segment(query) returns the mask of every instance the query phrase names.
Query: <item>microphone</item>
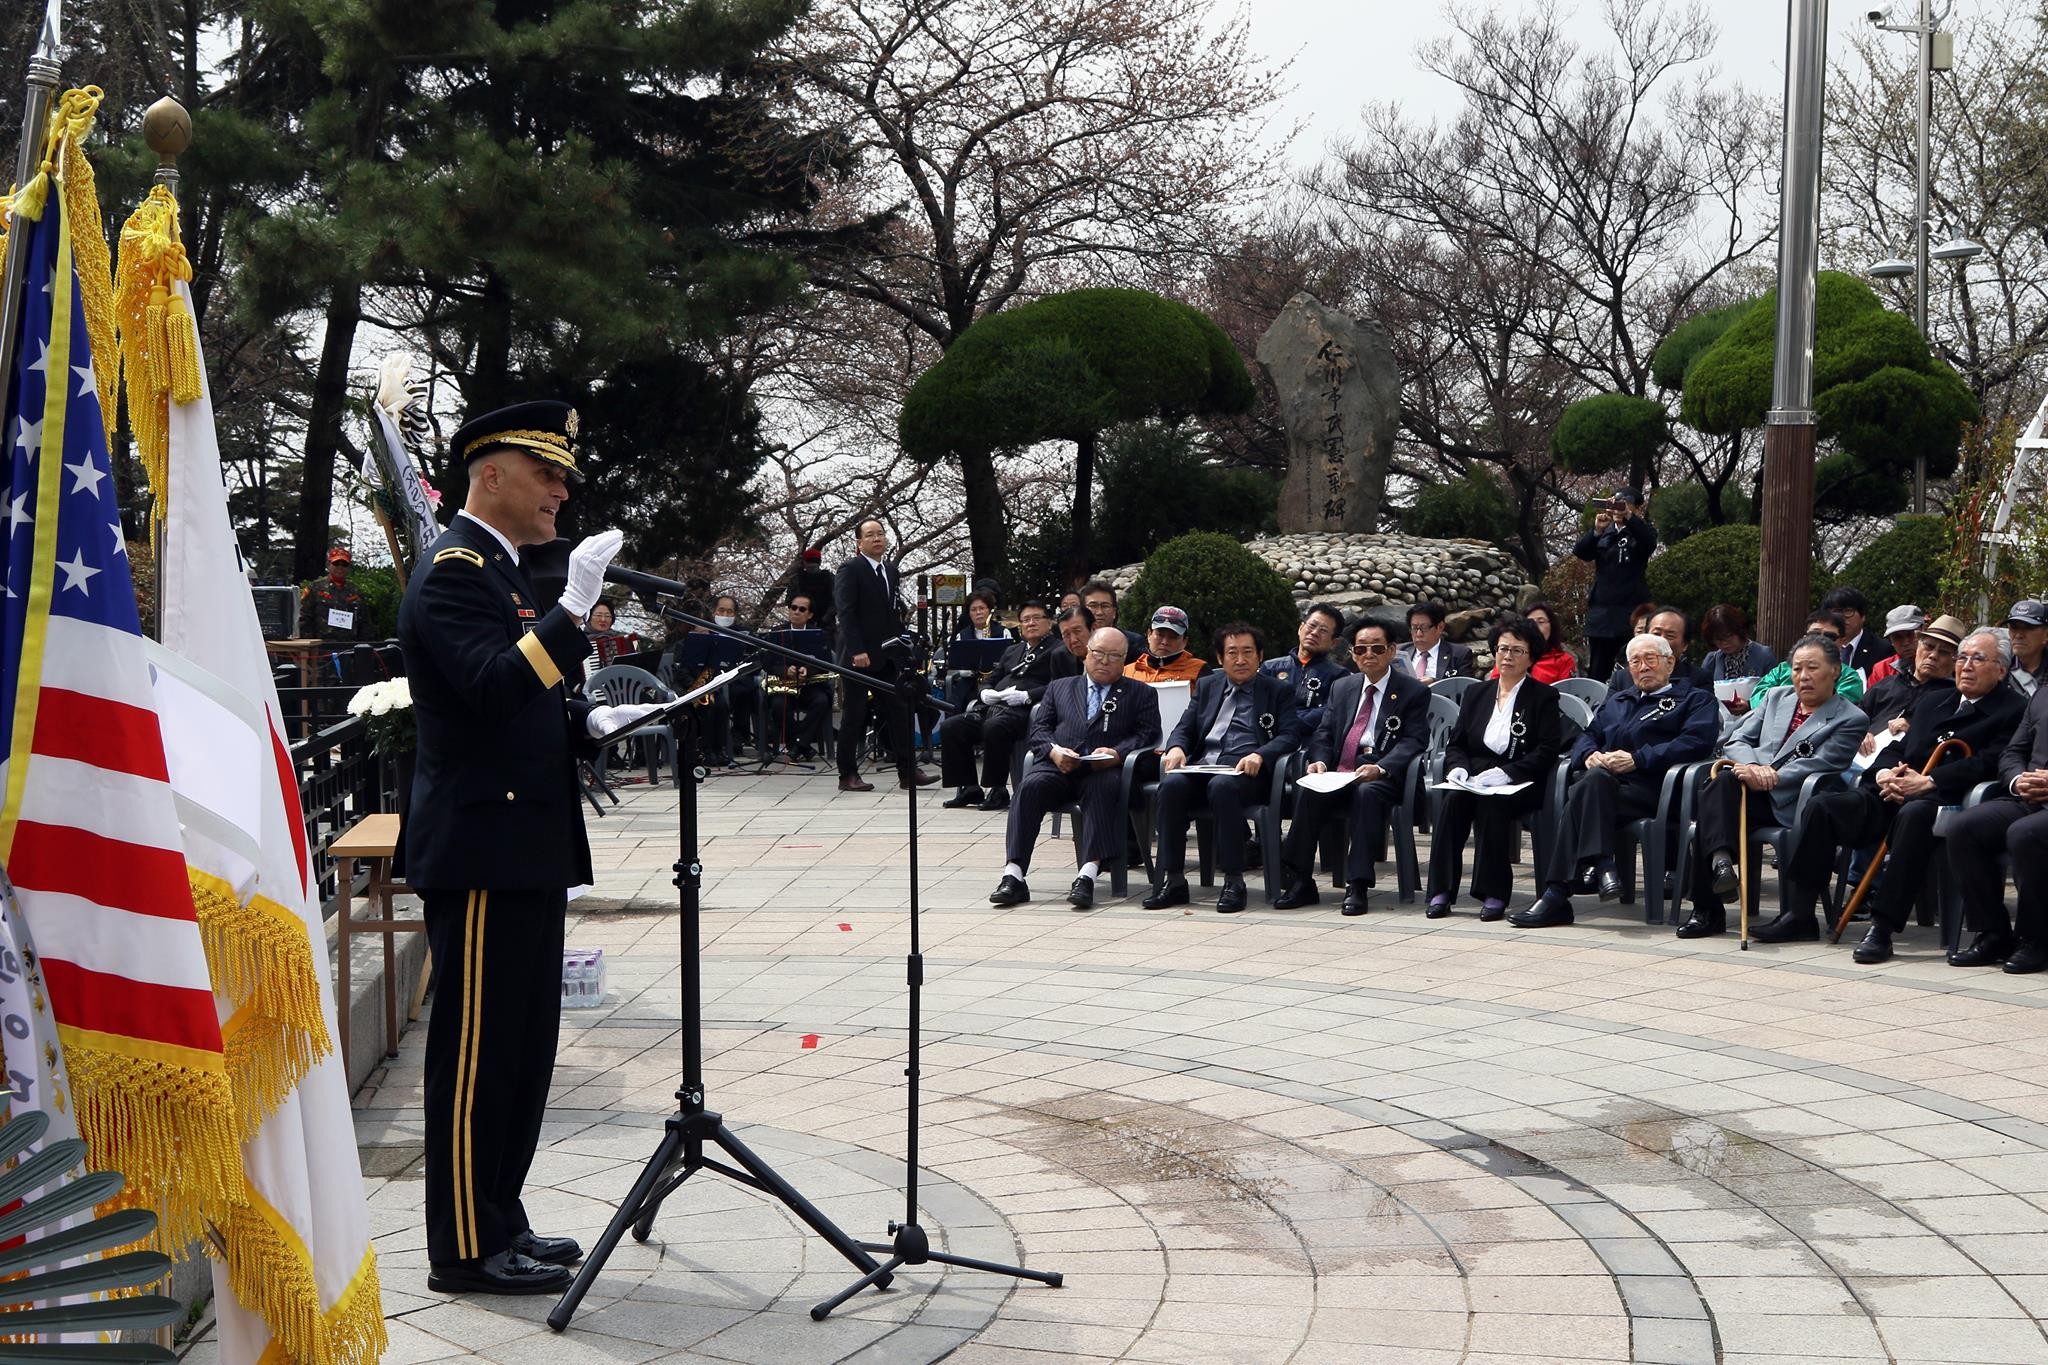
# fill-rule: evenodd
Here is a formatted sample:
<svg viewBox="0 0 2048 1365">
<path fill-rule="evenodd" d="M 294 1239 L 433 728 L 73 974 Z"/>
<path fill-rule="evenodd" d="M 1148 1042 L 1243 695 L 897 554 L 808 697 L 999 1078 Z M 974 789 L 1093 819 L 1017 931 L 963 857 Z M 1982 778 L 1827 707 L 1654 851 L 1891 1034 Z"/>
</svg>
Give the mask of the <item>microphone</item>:
<svg viewBox="0 0 2048 1365">
<path fill-rule="evenodd" d="M 694 595 L 692 589 L 682 582 L 661 577 L 615 564 L 608 564 L 604 571 L 605 580 L 643 592 L 687 598 Z"/>
</svg>

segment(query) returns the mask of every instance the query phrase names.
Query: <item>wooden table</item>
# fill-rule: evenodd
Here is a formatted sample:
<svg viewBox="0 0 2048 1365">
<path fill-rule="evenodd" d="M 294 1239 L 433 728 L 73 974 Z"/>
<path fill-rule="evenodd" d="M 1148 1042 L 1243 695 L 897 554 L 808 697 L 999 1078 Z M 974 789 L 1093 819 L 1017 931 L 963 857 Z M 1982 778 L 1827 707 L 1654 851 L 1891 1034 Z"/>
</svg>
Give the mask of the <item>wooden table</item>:
<svg viewBox="0 0 2048 1365">
<path fill-rule="evenodd" d="M 394 935 L 399 932 L 417 932 L 425 930 L 424 918 L 396 918 L 393 897 L 410 893 L 410 887 L 392 878 L 391 867 L 400 836 L 400 816 L 391 812 L 364 817 L 332 841 L 327 852 L 336 864 L 339 905 L 337 917 L 337 1013 L 344 1072 L 347 1076 L 351 1017 L 351 935 L 362 933 L 382 934 L 384 962 L 385 1057 L 396 1057 L 399 1037 Z M 365 897 L 371 908 L 372 918 L 354 918 L 354 875 L 358 861 L 368 864 L 368 878 Z M 417 1018 L 417 996 L 408 1013 L 408 1019 Z M 421 985 L 425 985 L 431 966 L 430 960 L 422 972 Z"/>
</svg>

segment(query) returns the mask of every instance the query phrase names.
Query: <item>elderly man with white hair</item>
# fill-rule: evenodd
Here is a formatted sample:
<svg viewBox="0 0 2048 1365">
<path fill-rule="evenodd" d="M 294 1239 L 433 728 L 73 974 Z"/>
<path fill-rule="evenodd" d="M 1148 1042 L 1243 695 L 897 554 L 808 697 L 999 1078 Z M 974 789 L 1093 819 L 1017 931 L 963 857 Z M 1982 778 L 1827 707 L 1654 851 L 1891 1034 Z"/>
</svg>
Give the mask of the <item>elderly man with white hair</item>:
<svg viewBox="0 0 2048 1365">
<path fill-rule="evenodd" d="M 1616 831 L 1623 822 L 1654 814 L 1663 777 L 1673 767 L 1711 757 L 1719 735 L 1719 708 L 1711 688 L 1697 688 L 1672 676 L 1676 659 L 1669 642 L 1655 635 L 1638 635 L 1629 642 L 1626 657 L 1632 685 L 1611 692 L 1573 749 L 1569 764 L 1571 785 L 1547 867 L 1544 891 L 1533 906 L 1509 913 L 1508 922 L 1523 929 L 1573 924 L 1572 892 L 1596 892 L 1604 902 L 1619 899 L 1621 887 L 1615 865 Z"/>
</svg>

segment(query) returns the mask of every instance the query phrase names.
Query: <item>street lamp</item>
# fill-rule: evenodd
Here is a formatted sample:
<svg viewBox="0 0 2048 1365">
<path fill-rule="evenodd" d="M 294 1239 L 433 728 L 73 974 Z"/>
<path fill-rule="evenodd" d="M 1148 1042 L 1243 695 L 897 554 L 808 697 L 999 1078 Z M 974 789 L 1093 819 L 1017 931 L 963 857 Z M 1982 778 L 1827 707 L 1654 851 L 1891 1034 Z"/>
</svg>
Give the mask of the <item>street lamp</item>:
<svg viewBox="0 0 2048 1365">
<path fill-rule="evenodd" d="M 1866 17 L 1875 29 L 1915 35 L 1919 53 L 1916 110 L 1917 169 L 1912 262 L 1893 260 L 1878 263 L 1870 272 L 1881 277 L 1897 277 L 1910 272 L 1914 277 L 1914 322 L 1925 338 L 1928 328 L 1929 194 L 1929 153 L 1933 71 L 1953 69 L 1953 35 L 1938 29 L 1932 10 L 1932 0 L 1918 0 L 1916 21 L 1909 24 L 1892 24 L 1885 10 L 1868 10 Z M 1924 455 L 1915 459 L 1913 486 L 1913 511 L 1920 514 L 1926 511 L 1926 465 Z"/>
</svg>

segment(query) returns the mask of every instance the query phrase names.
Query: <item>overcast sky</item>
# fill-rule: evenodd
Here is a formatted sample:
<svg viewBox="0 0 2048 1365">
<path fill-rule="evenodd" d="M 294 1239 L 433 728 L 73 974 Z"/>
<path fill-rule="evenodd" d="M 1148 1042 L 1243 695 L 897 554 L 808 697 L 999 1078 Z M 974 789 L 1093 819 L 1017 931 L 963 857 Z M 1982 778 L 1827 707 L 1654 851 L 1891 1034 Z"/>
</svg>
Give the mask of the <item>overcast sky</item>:
<svg viewBox="0 0 2048 1365">
<path fill-rule="evenodd" d="M 1330 139 L 1356 129 L 1359 107 L 1369 100 L 1397 100 L 1415 116 L 1445 117 L 1458 106 L 1450 85 L 1420 68 L 1414 53 L 1423 41 L 1449 31 L 1444 4 L 1439 0 L 1249 0 L 1254 47 L 1271 60 L 1294 59 L 1290 76 L 1296 88 L 1283 105 L 1278 123 L 1301 121 L 1307 125 L 1292 151 L 1297 164 L 1315 162 Z M 1776 97 L 1782 94 L 1788 11 L 1786 0 L 1714 0 L 1706 7 L 1720 30 L 1717 66 L 1730 80 Z M 1866 12 L 1887 0 L 1836 0 L 1830 7 L 1830 61 L 1850 57 L 1846 36 L 1867 28 Z M 1605 45 L 1604 7 L 1596 0 L 1560 0 L 1560 11 L 1572 14 L 1572 28 L 1585 43 Z M 1956 22 L 1959 48 L 1968 41 L 1967 18 L 1976 0 L 1962 0 Z M 1901 66 L 1912 60 L 1912 39 L 1893 34 Z M 1523 0 L 1496 0 L 1496 8 L 1511 13 L 1534 7 Z M 1889 0 L 1895 17 L 1909 17 L 1915 8 L 1911 0 Z"/>
</svg>

